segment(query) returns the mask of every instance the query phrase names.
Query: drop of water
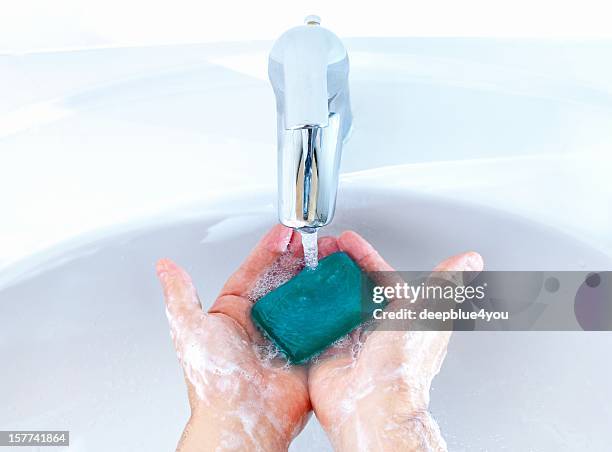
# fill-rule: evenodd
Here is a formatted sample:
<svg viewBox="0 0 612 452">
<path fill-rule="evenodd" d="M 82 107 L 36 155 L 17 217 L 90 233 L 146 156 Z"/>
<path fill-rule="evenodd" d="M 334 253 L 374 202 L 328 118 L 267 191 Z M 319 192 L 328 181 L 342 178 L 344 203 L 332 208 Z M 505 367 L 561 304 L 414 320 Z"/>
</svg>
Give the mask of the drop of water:
<svg viewBox="0 0 612 452">
<path fill-rule="evenodd" d="M 317 230 L 315 229 L 313 230 L 302 230 L 300 231 L 302 238 L 302 243 L 304 251 L 304 259 L 306 267 L 313 269 L 317 267 L 318 263 L 318 245 L 317 241 L 318 237 Z"/>
</svg>

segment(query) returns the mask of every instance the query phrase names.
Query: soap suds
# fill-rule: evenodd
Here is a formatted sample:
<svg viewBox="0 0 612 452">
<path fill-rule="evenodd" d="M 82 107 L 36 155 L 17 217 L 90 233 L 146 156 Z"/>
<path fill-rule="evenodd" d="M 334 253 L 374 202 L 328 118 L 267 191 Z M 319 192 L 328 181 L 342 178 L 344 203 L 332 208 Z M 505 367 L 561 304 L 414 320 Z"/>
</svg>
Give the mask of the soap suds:
<svg viewBox="0 0 612 452">
<path fill-rule="evenodd" d="M 216 448 L 216 452 L 239 451 L 244 450 L 245 446 L 244 442 L 241 437 L 232 432 L 225 430 L 221 432 L 221 436 L 220 445 Z"/>
<path fill-rule="evenodd" d="M 283 253 L 266 271 L 257 281 L 248 294 L 248 298 L 253 302 L 255 302 L 272 291 L 288 281 L 296 275 L 304 266 L 304 261 L 295 257 L 289 253 Z"/>
<path fill-rule="evenodd" d="M 265 344 L 255 344 L 254 346 L 256 354 L 259 360 L 264 364 L 270 364 L 272 360 L 278 357 L 281 351 L 271 342 L 269 341 Z"/>
<path fill-rule="evenodd" d="M 338 440 L 350 432 L 349 436 L 363 439 L 350 446 L 374 449 L 387 443 L 398 444 L 419 444 L 423 450 L 446 450 L 446 446 L 435 421 L 427 411 L 431 381 L 439 371 L 445 355 L 450 332 L 439 332 L 373 331 L 365 327 L 363 331 L 357 330 L 335 344 L 340 354 L 346 354 L 349 346 L 352 363 L 348 368 L 344 363 L 326 370 L 326 378 L 332 385 L 327 391 L 337 391 L 344 396 L 338 399 L 328 427 L 331 438 Z M 374 412 L 367 420 L 361 413 L 369 406 L 385 406 L 391 403 L 397 403 L 406 408 L 390 418 L 380 419 L 376 422 Z M 339 378 L 344 380 L 339 389 L 333 387 Z M 372 425 L 379 425 L 375 430 Z"/>
<path fill-rule="evenodd" d="M 215 410 L 204 409 L 218 420 L 223 429 L 220 433 L 220 450 L 264 450 L 271 439 L 285 437 L 297 428 L 296 421 L 302 426 L 302 419 L 292 419 L 277 401 L 287 399 L 289 391 L 293 395 L 299 388 L 290 373 L 294 370 L 283 360 L 279 359 L 279 352 L 273 344 L 254 345 L 243 330 L 231 318 L 221 315 L 201 313 L 186 315 L 184 311 L 165 309 L 170 327 L 170 334 L 175 346 L 178 358 L 188 381 L 194 389 L 196 397 L 204 407 L 215 407 Z M 283 264 L 278 264 L 267 276 L 267 280 L 257 288 L 262 293 L 294 275 L 300 267 L 300 259 L 283 257 Z M 168 305 L 174 302 L 173 297 L 179 295 L 169 294 Z M 225 411 L 218 411 L 219 406 L 234 407 Z M 282 449 L 283 444 L 277 444 Z"/>
<path fill-rule="evenodd" d="M 260 357 L 256 356 L 250 343 L 233 329 L 234 325 L 233 320 L 221 316 L 202 314 L 201 319 L 202 328 L 190 328 L 181 317 L 175 318 L 167 311 L 171 332 L 179 358 L 188 380 L 195 389 L 197 397 L 207 406 L 218 406 L 221 402 L 238 408 L 224 413 L 222 425 L 232 426 L 232 430 L 221 431 L 221 450 L 263 450 L 262 441 L 270 430 L 279 434 L 285 431 L 291 419 L 277 418 L 275 411 L 276 401 L 283 396 L 279 393 L 276 370 L 261 366 Z M 267 360 L 272 360 L 276 354 L 272 347 L 263 347 L 262 352 Z M 242 440 L 240 432 L 248 438 L 246 443 Z M 264 376 L 263 372 L 270 372 Z"/>
</svg>

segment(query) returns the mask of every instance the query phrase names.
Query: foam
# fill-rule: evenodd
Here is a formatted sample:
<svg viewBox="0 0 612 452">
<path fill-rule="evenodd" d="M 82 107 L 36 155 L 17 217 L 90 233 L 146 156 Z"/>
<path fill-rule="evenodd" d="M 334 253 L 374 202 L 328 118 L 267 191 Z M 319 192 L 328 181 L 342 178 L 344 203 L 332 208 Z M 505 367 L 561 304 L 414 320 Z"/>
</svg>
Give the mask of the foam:
<svg viewBox="0 0 612 452">
<path fill-rule="evenodd" d="M 403 442 L 421 445 L 423 450 L 445 450 L 446 446 L 436 423 L 427 410 L 431 382 L 440 369 L 441 364 L 446 354 L 446 346 L 451 332 L 392 332 L 380 331 L 371 336 L 367 331 L 357 331 L 352 336 L 351 349 L 354 364 L 362 351 L 368 353 L 371 358 L 379 353 L 378 347 L 399 347 L 397 367 L 386 370 L 385 374 L 380 374 L 380 369 L 370 365 L 364 373 L 364 367 L 354 368 L 357 373 L 341 399 L 330 431 L 332 439 L 341 437 L 340 431 L 351 431 L 357 436 L 363 435 L 365 440 L 361 445 L 367 448 L 376 448 L 372 441 L 390 441 L 395 444 Z M 417 410 L 397 414 L 385 420 L 377 435 L 364 435 L 366 431 L 371 430 L 373 419 L 366 421 L 360 417 L 358 406 L 361 400 L 381 393 L 378 389 L 383 389 L 382 393 L 392 392 L 416 403 Z M 374 343 L 365 341 L 366 337 L 374 339 Z"/>
<path fill-rule="evenodd" d="M 281 255 L 266 271 L 256 282 L 249 292 L 248 297 L 252 302 L 255 302 L 267 294 L 288 281 L 304 268 L 304 260 L 297 258 L 288 252 Z"/>
</svg>

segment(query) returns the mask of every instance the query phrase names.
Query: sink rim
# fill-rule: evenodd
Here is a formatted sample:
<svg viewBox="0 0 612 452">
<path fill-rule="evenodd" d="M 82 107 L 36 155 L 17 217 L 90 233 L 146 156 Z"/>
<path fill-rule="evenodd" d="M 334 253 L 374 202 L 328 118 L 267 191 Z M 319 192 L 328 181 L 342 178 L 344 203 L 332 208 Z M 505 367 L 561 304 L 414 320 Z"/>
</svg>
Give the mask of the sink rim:
<svg viewBox="0 0 612 452">
<path fill-rule="evenodd" d="M 151 215 L 122 223 L 93 230 L 60 242 L 0 268 L 0 292 L 49 270 L 56 268 L 69 261 L 95 253 L 106 244 L 117 240 L 128 241 L 140 234 L 157 230 L 172 225 L 184 225 L 204 220 L 216 214 L 224 215 L 228 218 L 262 214 L 269 211 L 271 223 L 276 220 L 274 189 L 269 185 L 260 185 L 245 189 L 240 189 L 210 196 L 204 201 L 182 205 Z M 390 170 L 396 171 L 416 165 L 409 164 L 379 168 L 342 175 L 340 179 L 337 211 L 342 209 L 343 198 L 349 193 L 357 200 L 360 193 L 384 199 L 381 195 L 410 196 L 431 201 L 438 204 L 452 204 L 476 211 L 484 211 L 493 215 L 506 217 L 513 222 L 543 231 L 548 229 L 555 234 L 581 246 L 610 261 L 612 270 L 612 255 L 598 249 L 580 238 L 554 226 L 532 219 L 509 210 L 483 204 L 472 200 L 460 199 L 438 193 L 433 193 L 392 185 L 383 176 Z"/>
</svg>

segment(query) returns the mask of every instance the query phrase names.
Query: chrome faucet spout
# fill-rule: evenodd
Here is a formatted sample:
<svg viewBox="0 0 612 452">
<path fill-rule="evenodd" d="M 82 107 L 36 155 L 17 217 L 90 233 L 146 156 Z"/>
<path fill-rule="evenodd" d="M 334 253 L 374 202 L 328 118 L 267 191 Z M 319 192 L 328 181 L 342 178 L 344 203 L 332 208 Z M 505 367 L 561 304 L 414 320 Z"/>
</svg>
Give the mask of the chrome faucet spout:
<svg viewBox="0 0 612 452">
<path fill-rule="evenodd" d="M 269 56 L 269 77 L 276 97 L 277 113 L 278 179 L 278 207 L 279 219 L 282 224 L 298 229 L 316 229 L 329 223 L 334 215 L 340 160 L 343 146 L 352 125 L 348 81 L 349 64 L 346 50 L 337 36 L 320 26 L 320 20 L 315 16 L 307 16 L 305 25 L 293 28 L 284 33 L 275 43 Z"/>
</svg>

